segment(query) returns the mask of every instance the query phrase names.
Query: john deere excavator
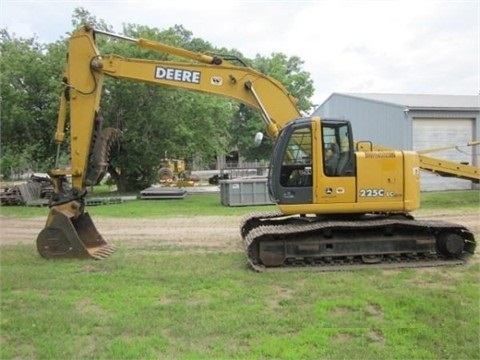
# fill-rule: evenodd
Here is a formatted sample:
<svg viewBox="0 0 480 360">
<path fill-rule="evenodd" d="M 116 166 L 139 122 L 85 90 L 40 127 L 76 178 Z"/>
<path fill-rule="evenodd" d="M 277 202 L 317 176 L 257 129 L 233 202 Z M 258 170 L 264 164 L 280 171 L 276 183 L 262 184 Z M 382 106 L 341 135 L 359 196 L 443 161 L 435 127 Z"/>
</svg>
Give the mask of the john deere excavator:
<svg viewBox="0 0 480 360">
<path fill-rule="evenodd" d="M 97 183 L 106 171 L 109 142 L 119 134 L 112 128 L 103 129 L 99 110 L 103 77 L 108 76 L 202 92 L 234 99 L 259 111 L 269 136 L 276 138 L 268 176 L 269 190 L 279 209 L 275 212 L 252 214 L 241 221 L 240 228 L 249 264 L 256 270 L 281 269 L 298 266 L 324 270 L 353 268 L 375 264 L 382 266 L 430 266 L 463 262 L 475 249 L 474 235 L 461 225 L 439 221 L 417 221 L 409 213 L 419 207 L 421 159 L 430 159 L 415 152 L 381 148 L 368 142 L 354 142 L 350 121 L 301 116 L 295 100 L 279 82 L 250 68 L 219 57 L 193 52 L 144 39 L 135 39 L 83 27 L 73 33 L 69 42 L 68 61 L 64 77 L 55 141 L 59 144 L 63 141 L 68 109 L 69 116 L 71 169 L 54 168 L 51 172 L 55 187 L 45 228 L 37 236 L 37 250 L 44 258 L 87 257 L 100 259 L 115 251 L 98 232 L 85 208 L 86 187 Z M 190 61 L 168 61 L 125 58 L 117 55 L 101 55 L 94 38 L 100 35 L 131 42 L 139 47 L 170 54 Z M 433 166 L 423 169 L 480 182 L 479 167 L 433 162 Z M 66 176 L 71 176 L 71 186 L 67 185 Z"/>
</svg>

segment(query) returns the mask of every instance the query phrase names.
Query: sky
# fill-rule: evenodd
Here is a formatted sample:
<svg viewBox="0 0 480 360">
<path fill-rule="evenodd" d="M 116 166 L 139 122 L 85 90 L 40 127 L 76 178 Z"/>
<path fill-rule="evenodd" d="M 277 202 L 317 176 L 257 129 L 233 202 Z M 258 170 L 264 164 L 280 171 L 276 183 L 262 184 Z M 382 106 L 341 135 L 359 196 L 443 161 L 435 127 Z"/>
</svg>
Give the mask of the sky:
<svg viewBox="0 0 480 360">
<path fill-rule="evenodd" d="M 99 0 L 93 1 L 39 0 L 1 0 L 0 5 L 0 27 L 19 37 L 36 37 L 38 41 L 45 43 L 56 42 L 73 30 L 72 17 L 74 8 L 82 7 L 92 15 L 112 26 L 115 32 L 121 33 L 124 24 L 134 24 L 157 28 L 161 30 L 180 25 L 214 46 L 238 50 L 247 57 L 253 58 L 258 54 L 266 58 L 275 52 L 298 57 L 304 62 L 303 70 L 310 73 L 316 91 L 311 102 L 319 106 L 333 93 L 388 93 L 480 95 L 480 0 L 429 1 L 425 0 L 336 0 L 296 1 L 276 0 L 156 0 Z"/>
</svg>

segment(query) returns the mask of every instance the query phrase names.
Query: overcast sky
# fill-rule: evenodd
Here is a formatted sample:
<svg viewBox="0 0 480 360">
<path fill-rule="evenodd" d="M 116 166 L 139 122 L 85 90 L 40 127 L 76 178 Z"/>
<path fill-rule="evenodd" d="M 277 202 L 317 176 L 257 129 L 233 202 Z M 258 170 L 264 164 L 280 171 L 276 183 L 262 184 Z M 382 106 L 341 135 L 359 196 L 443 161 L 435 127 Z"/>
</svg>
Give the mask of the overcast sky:
<svg viewBox="0 0 480 360">
<path fill-rule="evenodd" d="M 478 95 L 480 90 L 480 0 L 448 1 L 379 1 L 337 1 L 195 0 L 169 0 L 147 1 L 142 0 L 50 1 L 1 0 L 0 5 L 1 27 L 20 37 L 36 37 L 42 43 L 54 42 L 73 30 L 71 23 L 74 8 L 83 7 L 98 19 L 102 19 L 120 33 L 124 24 L 136 24 L 165 29 L 177 24 L 193 32 L 194 37 L 198 37 L 218 47 L 235 48 L 249 58 L 257 54 L 268 56 L 273 52 L 280 52 L 290 56 L 299 56 L 304 62 L 304 70 L 310 72 L 316 91 L 312 101 L 320 105 L 332 92 L 362 92 Z"/>
</svg>

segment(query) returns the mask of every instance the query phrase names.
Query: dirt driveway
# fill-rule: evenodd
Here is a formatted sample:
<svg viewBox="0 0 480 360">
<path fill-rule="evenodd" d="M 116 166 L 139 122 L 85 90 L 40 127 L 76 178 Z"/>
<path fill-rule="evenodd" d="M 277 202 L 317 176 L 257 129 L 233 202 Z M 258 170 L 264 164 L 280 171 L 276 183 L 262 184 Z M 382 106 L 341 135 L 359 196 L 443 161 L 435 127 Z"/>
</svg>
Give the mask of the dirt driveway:
<svg viewBox="0 0 480 360">
<path fill-rule="evenodd" d="M 240 217 L 234 216 L 224 216 L 220 217 L 208 216 L 196 216 L 194 217 L 184 217 L 156 219 L 134 218 L 127 219 L 95 218 L 94 221 L 98 230 L 109 243 L 123 247 L 130 247 L 162 245 L 202 247 L 224 252 L 243 251 L 239 229 Z M 38 234 L 44 226 L 46 218 L 33 218 L 17 219 L 6 217 L 0 215 L 0 245 L 6 245 L 20 243 L 34 243 Z M 436 213 L 422 211 L 414 214 L 417 219 L 434 219 L 453 222 L 464 225 L 476 234 L 477 242 L 480 242 L 480 212 L 464 213 L 455 211 Z M 480 258 L 478 245 L 476 259 Z"/>
<path fill-rule="evenodd" d="M 104 218 L 100 217 L 93 219 L 98 230 L 107 242 L 115 245 L 132 247 L 140 245 L 145 246 L 157 244 L 165 245 L 210 247 L 215 248 L 220 248 L 224 251 L 235 251 L 242 250 L 239 228 L 240 218 L 233 216 L 218 217 L 204 216 L 196 216 L 194 217 L 186 217 L 154 219 L 136 218 L 124 219 Z M 0 245 L 9 245 L 19 243 L 34 243 L 38 234 L 44 227 L 46 218 L 30 218 L 16 219 L 0 215 Z"/>
</svg>

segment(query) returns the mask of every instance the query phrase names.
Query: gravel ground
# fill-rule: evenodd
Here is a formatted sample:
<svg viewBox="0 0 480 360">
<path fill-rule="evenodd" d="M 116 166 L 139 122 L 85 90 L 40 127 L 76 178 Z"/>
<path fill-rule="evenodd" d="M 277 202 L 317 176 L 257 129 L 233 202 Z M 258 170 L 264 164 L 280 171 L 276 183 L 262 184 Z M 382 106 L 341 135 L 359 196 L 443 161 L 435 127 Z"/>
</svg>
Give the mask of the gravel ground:
<svg viewBox="0 0 480 360">
<path fill-rule="evenodd" d="M 122 247 L 141 247 L 157 245 L 167 245 L 209 248 L 215 251 L 229 252 L 244 251 L 239 230 L 240 217 L 232 216 L 196 216 L 194 217 L 184 217 L 153 219 L 148 218 L 132 219 L 96 218 L 94 222 L 98 230 L 108 243 Z M 15 219 L 0 215 L 0 246 L 20 243 L 27 244 L 34 244 L 37 236 L 45 224 L 45 218 L 31 218 Z M 426 212 L 419 212 L 413 215 L 418 219 L 433 219 L 453 222 L 466 226 L 475 234 L 478 242 L 480 242 L 480 212 L 462 213 L 453 210 L 440 213 Z M 480 257 L 478 252 L 479 246 L 474 257 L 477 261 Z"/>
</svg>

